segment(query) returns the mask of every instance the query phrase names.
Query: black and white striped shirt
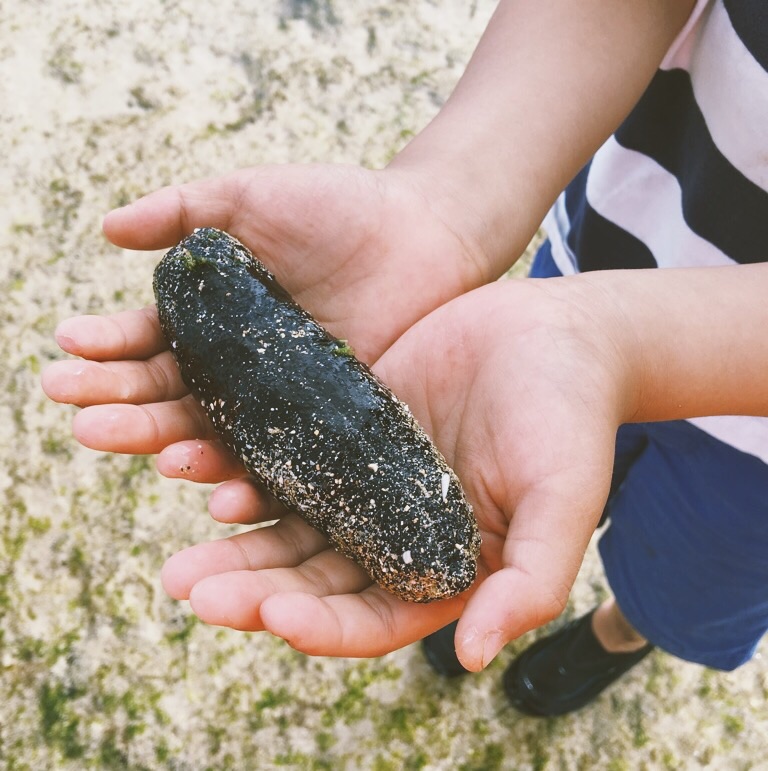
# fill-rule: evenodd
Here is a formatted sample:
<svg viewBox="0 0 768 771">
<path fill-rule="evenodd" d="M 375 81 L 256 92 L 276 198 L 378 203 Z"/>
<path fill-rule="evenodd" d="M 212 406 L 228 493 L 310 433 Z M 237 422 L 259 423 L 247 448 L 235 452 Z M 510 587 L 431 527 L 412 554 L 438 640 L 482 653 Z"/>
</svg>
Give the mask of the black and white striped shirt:
<svg viewBox="0 0 768 771">
<path fill-rule="evenodd" d="M 650 86 L 626 120 L 561 195 L 543 223 L 551 241 L 554 260 L 563 274 L 602 269 L 733 265 L 768 261 L 768 0 L 699 0 L 688 22 L 668 52 Z M 741 416 L 695 418 L 690 422 L 717 438 L 768 463 L 768 418 Z"/>
</svg>

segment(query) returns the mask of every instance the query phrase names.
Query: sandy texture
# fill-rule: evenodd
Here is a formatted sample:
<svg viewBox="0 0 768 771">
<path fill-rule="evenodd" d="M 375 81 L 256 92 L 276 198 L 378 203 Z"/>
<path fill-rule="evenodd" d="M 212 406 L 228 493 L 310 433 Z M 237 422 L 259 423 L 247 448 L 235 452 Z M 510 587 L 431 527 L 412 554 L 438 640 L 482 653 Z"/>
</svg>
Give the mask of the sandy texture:
<svg viewBox="0 0 768 771">
<path fill-rule="evenodd" d="M 109 208 L 159 186 L 262 161 L 335 160 L 380 165 L 433 115 L 455 82 L 491 10 L 491 2 L 276 0 L 57 1 L 3 0 L 0 10 L 0 142 L 4 150 L 0 180 L 0 289 L 3 297 L 0 342 L 0 616 L 0 766 L 9 769 L 464 769 L 607 769 L 766 768 L 768 665 L 764 655 L 734 674 L 717 674 L 655 653 L 626 682 L 576 717 L 534 723 L 506 709 L 498 678 L 516 648 L 505 650 L 487 673 L 458 682 L 436 682 L 414 646 L 372 662 L 306 658 L 269 636 L 240 634 L 197 625 L 185 605 L 167 600 L 157 578 L 163 559 L 185 544 L 230 532 L 207 519 L 204 490 L 158 477 L 151 458 L 107 456 L 79 448 L 70 435 L 72 409 L 46 402 L 38 383 L 41 367 L 60 355 L 51 337 L 57 321 L 73 313 L 113 311 L 148 303 L 156 255 L 124 253 L 107 245 L 100 233 L 100 218 Z M 567 615 L 586 611 L 605 591 L 597 561 L 590 552 Z"/>
</svg>

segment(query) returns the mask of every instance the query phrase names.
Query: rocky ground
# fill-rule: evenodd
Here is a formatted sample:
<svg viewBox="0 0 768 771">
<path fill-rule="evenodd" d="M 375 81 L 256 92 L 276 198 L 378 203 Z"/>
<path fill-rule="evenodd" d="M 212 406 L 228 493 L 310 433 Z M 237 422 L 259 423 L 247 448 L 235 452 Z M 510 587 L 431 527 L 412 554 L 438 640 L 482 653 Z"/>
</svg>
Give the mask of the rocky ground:
<svg viewBox="0 0 768 771">
<path fill-rule="evenodd" d="M 3 0 L 0 12 L 0 143 L 4 149 L 0 182 L 0 533 L 0 767 L 8 769 L 377 769 L 764 769 L 768 732 L 768 648 L 735 674 L 716 673 L 655 654 L 616 689 L 577 716 L 537 723 L 506 709 L 498 678 L 520 644 L 505 651 L 486 673 L 453 683 L 434 680 L 415 646 L 372 661 L 309 659 L 270 637 L 205 627 L 160 589 L 158 570 L 168 555 L 191 542 L 224 534 L 205 514 L 205 490 L 158 477 L 151 458 L 102 455 L 77 446 L 69 429 L 74 410 L 47 402 L 39 387 L 40 368 L 61 355 L 51 337 L 57 321 L 72 314 L 134 308 L 151 301 L 151 273 L 158 255 L 127 253 L 107 245 L 99 225 L 106 210 L 162 185 L 266 161 L 332 160 L 380 166 L 432 116 L 450 91 L 493 8 L 489 1 L 264 0 L 258 3 L 241 0 L 56 0 Z M 590 551 L 566 616 L 583 612 L 606 592 L 598 563 Z"/>
</svg>

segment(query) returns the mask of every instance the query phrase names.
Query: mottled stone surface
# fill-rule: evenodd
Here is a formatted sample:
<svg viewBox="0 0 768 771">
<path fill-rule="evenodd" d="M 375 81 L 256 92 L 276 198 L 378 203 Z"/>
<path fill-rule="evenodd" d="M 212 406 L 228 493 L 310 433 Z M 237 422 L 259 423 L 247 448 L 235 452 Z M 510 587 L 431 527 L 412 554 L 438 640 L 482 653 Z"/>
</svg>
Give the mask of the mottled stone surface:
<svg viewBox="0 0 768 771">
<path fill-rule="evenodd" d="M 158 477 L 151 458 L 109 456 L 82 449 L 70 437 L 72 410 L 46 402 L 39 387 L 39 371 L 59 354 L 51 336 L 57 320 L 74 313 L 114 311 L 151 302 L 151 274 L 159 255 L 127 253 L 108 246 L 100 234 L 100 218 L 109 208 L 159 186 L 262 161 L 336 160 L 380 165 L 432 116 L 454 83 L 493 7 L 488 1 L 267 0 L 258 3 L 235 0 L 106 0 L 102 2 L 3 0 L 0 12 L 0 142 L 4 150 L 0 189 L 0 426 L 0 767 L 11 769 L 334 769 L 613 769 L 763 769 L 768 728 L 766 643 L 753 662 L 732 674 L 714 673 L 655 653 L 627 681 L 577 716 L 536 723 L 505 709 L 498 676 L 523 641 L 503 652 L 487 673 L 459 682 L 436 682 L 414 646 L 374 661 L 308 659 L 268 636 L 242 634 L 196 624 L 185 605 L 166 598 L 157 575 L 166 556 L 197 540 L 219 537 L 236 530 L 210 522 L 205 510 L 205 490 Z M 584 612 L 606 591 L 594 551 L 590 550 L 567 615 Z"/>
</svg>

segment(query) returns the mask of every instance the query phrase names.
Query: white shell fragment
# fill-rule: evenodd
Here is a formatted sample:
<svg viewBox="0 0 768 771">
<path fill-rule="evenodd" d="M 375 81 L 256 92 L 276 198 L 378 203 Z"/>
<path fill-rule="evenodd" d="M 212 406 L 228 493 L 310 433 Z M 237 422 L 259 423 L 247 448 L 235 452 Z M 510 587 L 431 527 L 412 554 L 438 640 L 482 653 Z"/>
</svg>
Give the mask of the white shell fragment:
<svg viewBox="0 0 768 771">
<path fill-rule="evenodd" d="M 441 479 L 441 495 L 443 502 L 447 502 L 447 497 L 450 484 L 450 475 L 447 473 L 443 473 Z"/>
</svg>

